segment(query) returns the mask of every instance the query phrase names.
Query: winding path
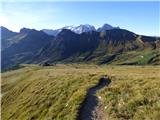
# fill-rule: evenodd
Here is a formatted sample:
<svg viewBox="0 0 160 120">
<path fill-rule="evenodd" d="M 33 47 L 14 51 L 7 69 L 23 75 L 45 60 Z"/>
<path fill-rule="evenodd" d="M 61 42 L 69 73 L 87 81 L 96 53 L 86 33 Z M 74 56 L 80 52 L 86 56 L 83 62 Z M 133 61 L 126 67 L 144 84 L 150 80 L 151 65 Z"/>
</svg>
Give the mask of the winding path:
<svg viewBox="0 0 160 120">
<path fill-rule="evenodd" d="M 86 97 L 83 102 L 81 108 L 80 108 L 78 113 L 77 120 L 103 120 L 102 117 L 103 117 L 101 113 L 102 112 L 101 109 L 101 104 L 97 97 L 95 95 L 97 91 L 104 87 L 109 85 L 111 81 L 109 78 L 104 77 L 100 79 L 98 84 L 95 86 L 89 89 L 87 93 Z"/>
</svg>

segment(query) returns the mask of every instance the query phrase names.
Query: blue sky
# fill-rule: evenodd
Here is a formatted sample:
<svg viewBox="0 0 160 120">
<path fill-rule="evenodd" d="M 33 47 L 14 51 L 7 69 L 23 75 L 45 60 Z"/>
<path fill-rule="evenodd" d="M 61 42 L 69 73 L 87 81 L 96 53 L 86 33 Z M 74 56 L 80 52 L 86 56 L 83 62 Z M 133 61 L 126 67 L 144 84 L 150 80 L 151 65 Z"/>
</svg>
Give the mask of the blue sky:
<svg viewBox="0 0 160 120">
<path fill-rule="evenodd" d="M 1 13 L 0 17 L 0 21 L 1 25 L 6 27 L 14 31 L 19 31 L 19 29 L 23 27 L 32 28 L 38 29 L 38 30 L 46 28 L 47 29 L 56 29 L 65 26 L 71 25 L 90 24 L 95 26 L 96 28 L 102 26 L 105 22 L 114 26 L 118 26 L 121 28 L 127 29 L 136 33 L 146 35 L 160 36 L 160 2 L 149 2 L 143 1 L 139 2 L 134 1 L 130 2 L 129 1 L 117 2 L 119 1 L 107 2 L 103 1 L 99 2 L 98 1 L 86 2 L 81 1 L 77 2 L 55 2 L 47 1 L 49 2 L 40 1 L 38 2 L 2 2 L 0 12 Z"/>
</svg>

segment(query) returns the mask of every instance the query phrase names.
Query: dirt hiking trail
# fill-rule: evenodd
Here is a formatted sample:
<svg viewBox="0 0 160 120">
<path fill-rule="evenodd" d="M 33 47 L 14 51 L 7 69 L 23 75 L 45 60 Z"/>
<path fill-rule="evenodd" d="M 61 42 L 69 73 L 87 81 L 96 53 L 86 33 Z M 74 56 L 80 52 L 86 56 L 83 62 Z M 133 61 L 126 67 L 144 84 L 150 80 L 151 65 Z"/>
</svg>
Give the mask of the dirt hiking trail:
<svg viewBox="0 0 160 120">
<path fill-rule="evenodd" d="M 98 84 L 95 86 L 89 89 L 85 98 L 79 110 L 77 120 L 106 120 L 106 119 L 103 114 L 104 108 L 102 105 L 101 101 L 98 99 L 102 99 L 101 98 L 97 98 L 97 96 L 95 96 L 96 92 L 102 88 L 108 86 L 111 82 L 111 81 L 108 77 L 104 77 L 100 79 Z"/>
</svg>

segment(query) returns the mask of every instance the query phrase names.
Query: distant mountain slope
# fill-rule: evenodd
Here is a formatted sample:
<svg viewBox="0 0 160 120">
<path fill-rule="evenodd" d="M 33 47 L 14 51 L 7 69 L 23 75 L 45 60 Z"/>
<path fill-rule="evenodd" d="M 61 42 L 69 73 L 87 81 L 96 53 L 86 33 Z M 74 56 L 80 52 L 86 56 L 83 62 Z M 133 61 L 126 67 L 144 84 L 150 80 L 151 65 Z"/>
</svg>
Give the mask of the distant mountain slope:
<svg viewBox="0 0 160 120">
<path fill-rule="evenodd" d="M 52 41 L 52 44 L 40 53 L 36 55 L 35 59 L 38 58 L 39 62 L 43 62 L 41 61 L 46 60 L 49 62 L 61 61 L 68 62 L 87 62 L 92 61 L 98 63 L 106 63 L 113 60 L 118 54 L 121 55 L 122 53 L 134 51 L 141 51 L 143 54 L 143 51 L 147 50 L 149 51 L 154 50 L 158 50 L 160 47 L 160 40 L 159 38 L 136 35 L 135 33 L 126 30 L 120 29 L 113 29 L 111 30 L 107 30 L 104 32 L 97 32 L 93 31 L 89 33 L 77 34 L 74 33 L 69 30 L 63 30 L 57 37 L 56 36 L 54 41 Z"/>
<path fill-rule="evenodd" d="M 66 26 L 59 29 L 54 30 L 50 29 L 42 29 L 42 32 L 43 30 L 46 34 L 56 36 L 64 29 L 66 29 L 70 30 L 75 33 L 80 34 L 86 32 L 96 31 L 95 27 L 91 25 L 87 24 L 83 25 L 75 26 Z"/>
<path fill-rule="evenodd" d="M 48 35 L 41 31 L 39 31 L 32 29 L 28 29 L 24 28 L 19 31 L 21 32 L 12 37 L 8 38 L 9 44 L 6 48 L 2 50 L 2 69 L 8 67 L 12 66 L 13 65 L 21 63 L 30 62 L 31 60 L 34 56 L 34 54 L 38 53 L 43 47 L 50 43 L 51 39 L 52 41 L 54 37 Z M 3 47 L 3 44 L 2 45 Z"/>
<path fill-rule="evenodd" d="M 42 29 L 42 32 L 43 30 L 46 34 L 56 36 L 64 29 L 66 29 L 70 30 L 75 33 L 80 34 L 84 33 L 85 32 L 93 32 L 91 31 L 103 32 L 107 30 L 115 29 L 119 29 L 119 27 L 114 27 L 108 24 L 104 24 L 103 26 L 96 29 L 93 25 L 85 24 L 84 25 L 82 24 L 78 26 L 66 26 L 59 29 L 51 30 L 53 29 Z"/>
<path fill-rule="evenodd" d="M 10 43 L 8 39 L 18 34 L 19 33 L 13 32 L 2 26 L 0 27 L 1 35 L 0 33 L 1 37 L 0 35 L 1 39 L 2 49 L 3 49 L 9 45 Z"/>
<path fill-rule="evenodd" d="M 62 28 L 65 29 L 71 30 L 71 31 L 76 33 L 79 34 L 86 32 L 96 31 L 95 27 L 91 25 L 87 24 L 83 24 L 85 25 L 80 25 L 75 27 L 73 26 L 67 26 Z"/>
<path fill-rule="evenodd" d="M 92 31 L 88 32 L 84 32 L 81 34 L 77 34 L 72 31 L 67 29 L 63 29 L 56 37 L 48 35 L 42 31 L 38 31 L 33 29 L 29 29 L 23 28 L 19 33 L 15 33 L 12 37 L 6 37 L 9 42 L 2 51 L 2 69 L 18 64 L 23 63 L 40 63 L 45 61 L 50 63 L 57 62 L 92 62 L 98 64 L 159 64 L 160 58 L 160 38 L 158 37 L 141 36 L 127 30 L 121 29 L 119 28 L 107 30 L 102 32 Z"/>
<path fill-rule="evenodd" d="M 42 29 L 42 31 L 49 35 L 56 36 L 57 36 L 60 31 L 61 33 L 61 29 L 54 30 L 50 29 Z"/>
<path fill-rule="evenodd" d="M 106 30 L 119 29 L 119 27 L 114 27 L 108 24 L 104 24 L 103 26 L 98 28 L 97 31 L 98 32 L 105 32 Z"/>
<path fill-rule="evenodd" d="M 58 35 L 53 42 L 40 53 L 35 57 L 35 61 L 38 57 L 39 62 L 41 62 L 46 59 L 47 60 L 51 62 L 65 59 L 73 55 L 74 56 L 76 54 L 83 54 L 85 52 L 94 50 L 97 47 L 98 43 L 98 37 L 99 37 L 97 32 L 88 33 L 84 33 L 80 35 L 73 32 L 69 30 L 65 29 L 63 29 Z"/>
</svg>

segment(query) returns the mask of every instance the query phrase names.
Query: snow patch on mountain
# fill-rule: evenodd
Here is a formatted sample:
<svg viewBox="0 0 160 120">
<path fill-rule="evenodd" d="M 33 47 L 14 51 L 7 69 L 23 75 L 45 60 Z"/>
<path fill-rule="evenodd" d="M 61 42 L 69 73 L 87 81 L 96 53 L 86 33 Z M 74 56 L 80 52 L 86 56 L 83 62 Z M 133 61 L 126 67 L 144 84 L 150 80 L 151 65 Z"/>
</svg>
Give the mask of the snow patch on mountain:
<svg viewBox="0 0 160 120">
<path fill-rule="evenodd" d="M 71 31 L 76 33 L 79 34 L 86 32 L 96 31 L 101 32 L 106 31 L 104 30 L 119 29 L 119 27 L 114 27 L 108 24 L 104 24 L 101 28 L 100 26 L 97 30 L 93 25 L 85 24 L 84 25 L 82 24 L 78 26 L 66 26 L 59 29 L 54 30 L 50 29 L 43 29 L 42 31 L 48 34 L 49 35 L 57 36 L 59 32 L 60 33 L 63 29 L 66 29 L 71 30 Z"/>
</svg>

